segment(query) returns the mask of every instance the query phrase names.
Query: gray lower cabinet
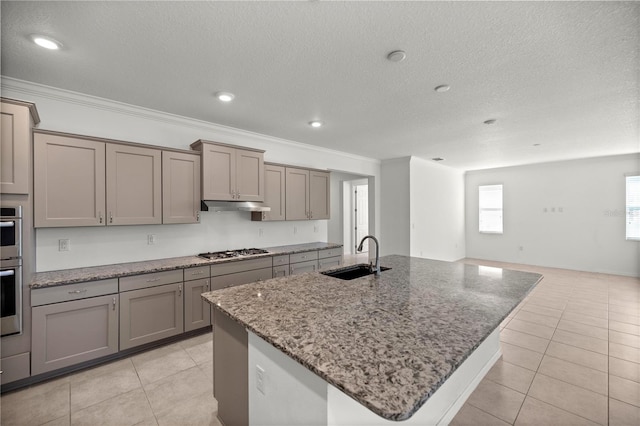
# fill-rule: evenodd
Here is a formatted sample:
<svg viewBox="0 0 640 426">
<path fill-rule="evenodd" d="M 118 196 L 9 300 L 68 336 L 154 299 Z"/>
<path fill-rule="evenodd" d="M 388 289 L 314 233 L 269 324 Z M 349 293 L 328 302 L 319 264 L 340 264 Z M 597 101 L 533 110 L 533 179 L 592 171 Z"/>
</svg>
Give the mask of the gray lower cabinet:
<svg viewBox="0 0 640 426">
<path fill-rule="evenodd" d="M 342 256 L 336 256 L 334 257 L 319 259 L 318 263 L 319 269 L 320 270 L 322 270 L 337 267 L 342 265 L 343 261 L 343 260 Z"/>
<path fill-rule="evenodd" d="M 289 264 L 285 265 L 273 267 L 273 275 L 272 273 L 273 278 L 276 278 L 289 276 Z"/>
<path fill-rule="evenodd" d="M 201 294 L 209 291 L 210 285 L 210 278 L 205 278 L 197 280 L 184 282 L 184 331 L 186 332 L 211 325 L 211 311 L 209 303 L 202 299 Z"/>
<path fill-rule="evenodd" d="M 164 338 L 183 333 L 184 329 L 183 302 L 183 282 L 146 288 L 120 293 L 121 308 L 120 313 L 120 350 L 127 349 Z"/>
<path fill-rule="evenodd" d="M 103 296 L 33 307 L 32 312 L 32 375 L 43 373 L 97 358 L 118 352 L 118 294 Z"/>
<path fill-rule="evenodd" d="M 299 274 L 310 272 L 314 272 L 318 270 L 318 260 L 311 260 L 303 262 L 295 263 L 290 264 L 290 275 L 294 275 Z"/>
</svg>

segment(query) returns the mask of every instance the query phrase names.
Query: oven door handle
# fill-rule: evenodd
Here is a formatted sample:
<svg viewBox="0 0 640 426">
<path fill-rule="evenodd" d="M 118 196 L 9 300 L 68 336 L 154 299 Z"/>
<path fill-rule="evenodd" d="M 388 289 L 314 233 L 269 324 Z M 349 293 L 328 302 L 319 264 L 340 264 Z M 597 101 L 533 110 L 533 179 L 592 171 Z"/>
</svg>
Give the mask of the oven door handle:
<svg viewBox="0 0 640 426">
<path fill-rule="evenodd" d="M 5 271 L 0 271 L 0 277 L 14 276 L 15 274 L 15 270 L 3 270 Z"/>
<path fill-rule="evenodd" d="M 15 221 L 3 221 L 1 222 L 0 223 L 0 228 L 4 228 L 15 227 L 16 224 Z"/>
</svg>

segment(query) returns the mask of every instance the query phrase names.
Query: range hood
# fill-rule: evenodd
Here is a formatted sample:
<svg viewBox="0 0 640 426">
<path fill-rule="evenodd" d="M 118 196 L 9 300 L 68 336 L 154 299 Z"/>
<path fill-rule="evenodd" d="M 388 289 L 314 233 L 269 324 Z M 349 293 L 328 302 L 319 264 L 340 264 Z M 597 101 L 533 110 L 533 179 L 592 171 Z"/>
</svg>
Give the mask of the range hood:
<svg viewBox="0 0 640 426">
<path fill-rule="evenodd" d="M 201 200 L 201 211 L 238 211 L 261 212 L 267 212 L 271 211 L 271 208 L 259 202 L 239 201 L 225 201 L 205 200 Z"/>
</svg>

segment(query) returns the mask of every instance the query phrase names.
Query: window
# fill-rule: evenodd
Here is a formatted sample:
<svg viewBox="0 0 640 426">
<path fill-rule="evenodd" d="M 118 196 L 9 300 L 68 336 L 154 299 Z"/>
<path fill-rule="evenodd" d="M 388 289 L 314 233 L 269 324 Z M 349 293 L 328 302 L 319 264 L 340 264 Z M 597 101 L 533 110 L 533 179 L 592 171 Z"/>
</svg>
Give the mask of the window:
<svg viewBox="0 0 640 426">
<path fill-rule="evenodd" d="M 484 233 L 503 233 L 503 185 L 486 185 L 482 186 L 479 186 L 479 232 Z"/>
<path fill-rule="evenodd" d="M 626 240 L 640 240 L 640 174 L 636 175 L 632 175 L 626 176 Z"/>
</svg>

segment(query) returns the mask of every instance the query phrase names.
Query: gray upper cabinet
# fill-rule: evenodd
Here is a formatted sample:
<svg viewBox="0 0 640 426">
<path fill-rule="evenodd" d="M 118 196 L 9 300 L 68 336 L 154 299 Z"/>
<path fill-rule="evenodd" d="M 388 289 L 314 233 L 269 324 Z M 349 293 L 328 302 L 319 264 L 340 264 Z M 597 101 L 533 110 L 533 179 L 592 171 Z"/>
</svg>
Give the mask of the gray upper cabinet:
<svg viewBox="0 0 640 426">
<path fill-rule="evenodd" d="M 106 186 L 105 163 L 105 143 L 99 141 L 73 138 L 73 137 L 35 131 L 34 137 L 34 218 L 36 227 L 104 226 L 106 222 L 106 204 L 105 192 Z"/>
<path fill-rule="evenodd" d="M 106 188 L 108 219 L 107 225 L 162 224 L 162 208 L 161 151 L 156 149 L 116 144 L 106 144 Z"/>
<path fill-rule="evenodd" d="M 285 202 L 286 196 L 285 190 L 286 168 L 283 166 L 273 164 L 265 163 L 265 174 L 264 178 L 265 182 L 265 193 L 264 204 L 272 209 L 268 212 L 252 212 L 252 220 L 256 221 L 271 221 L 286 220 Z"/>
<path fill-rule="evenodd" d="M 309 214 L 309 218 L 314 220 L 330 218 L 330 173 L 326 172 L 311 170 L 309 179 L 310 185 L 310 194 L 309 198 L 310 202 Z"/>
<path fill-rule="evenodd" d="M 31 140 L 31 129 L 34 125 L 39 123 L 39 118 L 34 104 L 11 100 L 2 98 L 0 106 L 0 193 L 7 194 L 26 194 L 30 192 L 29 188 Z"/>
<path fill-rule="evenodd" d="M 162 223 L 166 224 L 185 223 L 199 223 L 200 197 L 200 155 L 166 151 L 162 151 L 162 189 L 163 195 L 162 200 L 163 206 Z"/>
<path fill-rule="evenodd" d="M 193 149 L 202 152 L 202 199 L 207 200 L 238 201 L 264 201 L 265 184 L 264 179 L 264 151 L 237 147 L 200 140 L 190 145 Z"/>
<path fill-rule="evenodd" d="M 305 220 L 309 219 L 309 170 L 286 167 L 286 220 Z"/>
<path fill-rule="evenodd" d="M 286 220 L 305 220 L 330 219 L 330 173 L 324 171 L 286 167 Z"/>
</svg>

